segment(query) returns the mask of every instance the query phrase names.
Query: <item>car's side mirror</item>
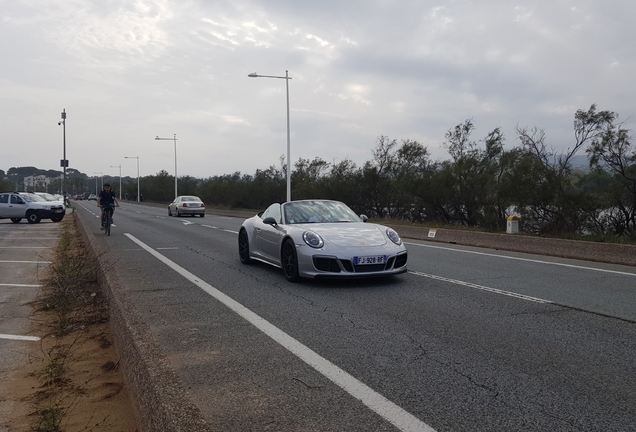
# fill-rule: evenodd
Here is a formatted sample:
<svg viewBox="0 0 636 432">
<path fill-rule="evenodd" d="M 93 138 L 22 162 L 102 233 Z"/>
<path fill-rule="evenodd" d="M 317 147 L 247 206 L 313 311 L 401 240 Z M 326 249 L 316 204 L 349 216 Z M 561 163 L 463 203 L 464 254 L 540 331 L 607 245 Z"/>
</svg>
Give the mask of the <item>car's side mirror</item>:
<svg viewBox="0 0 636 432">
<path fill-rule="evenodd" d="M 359 216 L 362 221 L 362 222 L 366 222 L 368 221 L 368 217 L 366 215 L 362 214 Z"/>
<path fill-rule="evenodd" d="M 263 219 L 263 223 L 270 225 L 275 226 L 277 225 L 277 221 L 272 217 L 265 217 L 267 218 Z"/>
</svg>

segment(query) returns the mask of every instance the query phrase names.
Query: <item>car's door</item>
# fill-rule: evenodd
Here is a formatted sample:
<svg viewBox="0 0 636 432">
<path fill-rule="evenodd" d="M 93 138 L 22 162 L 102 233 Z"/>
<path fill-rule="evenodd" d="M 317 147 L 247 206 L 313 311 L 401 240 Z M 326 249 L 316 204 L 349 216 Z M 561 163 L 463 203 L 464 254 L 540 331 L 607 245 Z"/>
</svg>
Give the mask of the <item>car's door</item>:
<svg viewBox="0 0 636 432">
<path fill-rule="evenodd" d="M 180 198 L 178 197 L 174 199 L 173 202 L 170 203 L 169 206 L 171 212 L 176 214 L 176 210 L 178 202 Z"/>
<path fill-rule="evenodd" d="M 13 194 L 5 194 L 8 195 L 8 202 L 6 214 L 2 217 L 19 218 L 24 218 L 26 214 L 26 209 L 27 205 L 23 199 L 19 195 Z"/>
<path fill-rule="evenodd" d="M 0 195 L 0 217 L 6 218 L 11 217 L 9 214 L 9 198 L 10 194 L 4 193 Z"/>
<path fill-rule="evenodd" d="M 284 233 L 283 229 L 280 227 L 281 219 L 281 209 L 280 204 L 272 204 L 263 214 L 261 219 L 255 226 L 255 236 L 258 248 L 263 256 L 273 262 L 280 263 L 280 259 L 279 246 L 281 238 Z M 262 222 L 262 220 L 268 217 L 272 217 L 277 223 L 276 225 L 272 225 Z"/>
</svg>

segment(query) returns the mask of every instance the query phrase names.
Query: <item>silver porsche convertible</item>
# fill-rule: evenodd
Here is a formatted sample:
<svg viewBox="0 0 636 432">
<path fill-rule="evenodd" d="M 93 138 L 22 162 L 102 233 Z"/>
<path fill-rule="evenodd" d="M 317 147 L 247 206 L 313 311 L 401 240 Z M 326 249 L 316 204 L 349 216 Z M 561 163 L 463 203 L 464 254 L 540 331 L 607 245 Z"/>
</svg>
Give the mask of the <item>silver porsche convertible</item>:
<svg viewBox="0 0 636 432">
<path fill-rule="evenodd" d="M 366 217 L 356 215 L 345 203 L 329 200 L 303 200 L 272 204 L 263 212 L 244 221 L 238 235 L 239 256 L 242 263 L 250 264 L 252 260 L 258 260 L 283 269 L 285 277 L 293 283 L 301 278 L 344 278 L 389 276 L 406 272 L 407 251 L 401 239 L 395 230 L 381 225 L 366 222 Z"/>
</svg>

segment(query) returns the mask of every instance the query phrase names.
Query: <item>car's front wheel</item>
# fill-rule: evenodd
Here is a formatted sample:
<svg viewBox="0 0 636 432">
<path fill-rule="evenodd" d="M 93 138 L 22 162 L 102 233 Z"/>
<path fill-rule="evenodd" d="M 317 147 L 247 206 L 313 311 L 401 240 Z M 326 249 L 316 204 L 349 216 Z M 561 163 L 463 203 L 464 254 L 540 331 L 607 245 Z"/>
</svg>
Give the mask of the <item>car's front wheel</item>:
<svg viewBox="0 0 636 432">
<path fill-rule="evenodd" d="M 14 223 L 19 223 L 21 220 L 21 218 L 11 218 L 11 221 Z"/>
<path fill-rule="evenodd" d="M 30 211 L 28 212 L 27 212 L 26 216 L 28 223 L 32 224 L 36 224 L 40 222 L 41 218 L 36 211 Z"/>
<path fill-rule="evenodd" d="M 53 217 L 50 219 L 54 222 L 59 222 L 63 220 L 63 216 L 61 217 Z"/>
<path fill-rule="evenodd" d="M 297 255 L 296 248 L 292 240 L 286 240 L 283 245 L 281 255 L 281 262 L 284 273 L 287 280 L 291 282 L 295 282 L 300 279 L 298 265 L 298 260 Z"/>
<path fill-rule="evenodd" d="M 238 242 L 239 253 L 240 261 L 244 264 L 250 264 L 251 260 L 249 250 L 249 241 L 247 233 L 245 229 L 241 229 L 239 233 Z"/>
<path fill-rule="evenodd" d="M 170 207 L 168 209 L 168 216 L 172 216 L 172 213 Z"/>
</svg>

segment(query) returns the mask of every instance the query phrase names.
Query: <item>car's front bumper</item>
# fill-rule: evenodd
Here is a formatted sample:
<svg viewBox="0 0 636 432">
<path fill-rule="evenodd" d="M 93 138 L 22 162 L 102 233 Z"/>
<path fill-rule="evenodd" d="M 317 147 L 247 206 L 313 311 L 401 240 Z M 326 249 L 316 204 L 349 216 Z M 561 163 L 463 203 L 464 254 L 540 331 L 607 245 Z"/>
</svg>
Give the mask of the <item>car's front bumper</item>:
<svg viewBox="0 0 636 432">
<path fill-rule="evenodd" d="M 311 278 L 368 278 L 390 276 L 407 272 L 408 253 L 404 247 L 388 246 L 362 252 L 363 255 L 386 255 L 386 260 L 384 264 L 364 265 L 354 265 L 353 257 L 360 254 L 360 250 L 356 248 L 336 254 L 332 254 L 311 248 L 301 244 L 297 249 L 299 271 L 300 277 Z"/>
<path fill-rule="evenodd" d="M 58 217 L 63 217 L 65 214 L 65 209 L 63 208 L 55 208 L 57 209 L 45 210 L 41 210 L 43 209 L 37 210 L 38 217 L 39 215 L 41 219 L 46 219 Z"/>
</svg>

